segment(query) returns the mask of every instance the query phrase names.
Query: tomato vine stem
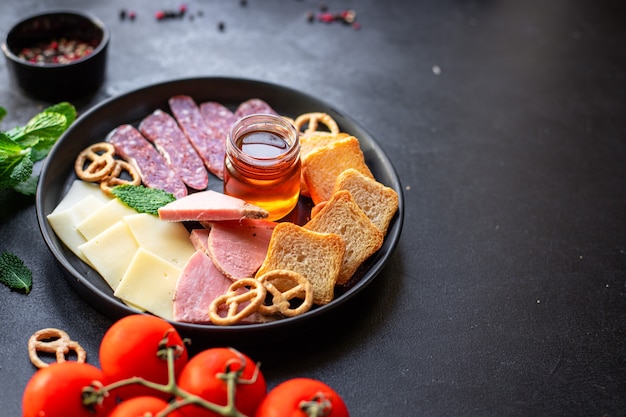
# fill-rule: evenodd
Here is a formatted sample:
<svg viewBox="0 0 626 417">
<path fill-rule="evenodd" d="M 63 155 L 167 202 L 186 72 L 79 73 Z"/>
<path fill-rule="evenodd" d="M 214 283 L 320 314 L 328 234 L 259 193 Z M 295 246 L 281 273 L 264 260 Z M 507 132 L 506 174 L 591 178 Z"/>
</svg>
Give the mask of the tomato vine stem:
<svg viewBox="0 0 626 417">
<path fill-rule="evenodd" d="M 194 405 L 204 408 L 224 417 L 247 417 L 237 409 L 235 404 L 237 385 L 253 383 L 259 375 L 258 366 L 252 378 L 245 381 L 242 377 L 246 362 L 241 353 L 233 349 L 238 355 L 239 359 L 228 363 L 224 372 L 218 373 L 216 377 L 225 381 L 227 388 L 227 405 L 220 405 L 213 403 L 180 388 L 177 384 L 174 363 L 180 347 L 167 345 L 167 333 L 159 346 L 159 355 L 165 348 L 168 374 L 168 383 L 162 384 L 153 382 L 140 377 L 133 377 L 118 381 L 105 386 L 98 381 L 83 389 L 83 404 L 88 408 L 100 403 L 113 391 L 122 387 L 135 384 L 144 386 L 159 392 L 169 394 L 176 398 L 154 417 L 165 417 L 175 410 L 188 405 Z M 233 364 L 239 362 L 239 367 L 233 370 Z"/>
<path fill-rule="evenodd" d="M 329 415 L 332 410 L 332 402 L 322 393 L 320 392 L 315 395 L 308 401 L 301 401 L 299 405 L 300 410 L 301 410 L 305 413 L 307 417 L 324 417 Z"/>
</svg>

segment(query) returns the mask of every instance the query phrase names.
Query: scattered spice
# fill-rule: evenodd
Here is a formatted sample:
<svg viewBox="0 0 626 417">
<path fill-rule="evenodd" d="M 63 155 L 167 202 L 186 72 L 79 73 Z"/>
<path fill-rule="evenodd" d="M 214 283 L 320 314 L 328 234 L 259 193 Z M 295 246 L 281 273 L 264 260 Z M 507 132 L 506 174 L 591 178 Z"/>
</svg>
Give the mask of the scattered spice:
<svg viewBox="0 0 626 417">
<path fill-rule="evenodd" d="M 58 39 L 53 39 L 47 42 L 39 43 L 34 46 L 22 49 L 19 55 L 20 58 L 34 64 L 40 65 L 51 64 L 66 64 L 88 56 L 93 52 L 95 46 L 97 46 L 95 41 L 91 43 L 75 39 L 60 38 Z"/>
<path fill-rule="evenodd" d="M 178 19 L 182 18 L 186 15 L 188 8 L 186 4 L 182 3 L 176 10 L 159 10 L 155 12 L 155 18 L 159 21 L 169 19 Z"/>
<path fill-rule="evenodd" d="M 360 29 L 360 24 L 356 20 L 356 12 L 351 9 L 347 9 L 337 12 L 331 12 L 325 4 L 322 4 L 318 13 L 316 14 L 310 11 L 306 15 L 307 20 L 310 24 L 316 20 L 327 24 L 335 22 L 340 22 L 350 26 L 356 30 Z"/>
<path fill-rule="evenodd" d="M 136 12 L 134 11 L 127 11 L 126 9 L 122 9 L 119 13 L 120 20 L 124 20 L 127 18 L 132 21 L 134 21 L 136 17 Z"/>
</svg>

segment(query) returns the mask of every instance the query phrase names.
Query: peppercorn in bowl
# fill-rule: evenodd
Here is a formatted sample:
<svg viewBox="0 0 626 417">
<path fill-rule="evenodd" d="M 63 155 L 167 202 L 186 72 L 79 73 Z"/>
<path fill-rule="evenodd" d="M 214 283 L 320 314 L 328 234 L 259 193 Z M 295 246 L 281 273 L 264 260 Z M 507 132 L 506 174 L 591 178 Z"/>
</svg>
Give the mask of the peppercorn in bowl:
<svg viewBox="0 0 626 417">
<path fill-rule="evenodd" d="M 55 11 L 30 16 L 25 18 L 12 27 L 6 34 L 2 47 L 10 74 L 15 84 L 26 93 L 35 98 L 51 101 L 68 100 L 94 93 L 101 85 L 105 77 L 107 50 L 110 36 L 108 28 L 97 18 L 83 12 L 73 11 Z"/>
</svg>

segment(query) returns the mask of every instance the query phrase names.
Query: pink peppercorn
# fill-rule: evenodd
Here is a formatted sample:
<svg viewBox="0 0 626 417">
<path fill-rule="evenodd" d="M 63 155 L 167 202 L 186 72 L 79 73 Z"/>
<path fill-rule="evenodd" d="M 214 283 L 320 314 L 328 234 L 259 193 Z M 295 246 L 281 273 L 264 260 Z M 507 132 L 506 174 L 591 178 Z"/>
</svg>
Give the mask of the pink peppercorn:
<svg viewBox="0 0 626 417">
<path fill-rule="evenodd" d="M 335 20 L 335 16 L 331 13 L 327 12 L 323 12 L 323 13 L 318 14 L 318 20 L 323 21 L 321 22 L 329 23 Z"/>
</svg>

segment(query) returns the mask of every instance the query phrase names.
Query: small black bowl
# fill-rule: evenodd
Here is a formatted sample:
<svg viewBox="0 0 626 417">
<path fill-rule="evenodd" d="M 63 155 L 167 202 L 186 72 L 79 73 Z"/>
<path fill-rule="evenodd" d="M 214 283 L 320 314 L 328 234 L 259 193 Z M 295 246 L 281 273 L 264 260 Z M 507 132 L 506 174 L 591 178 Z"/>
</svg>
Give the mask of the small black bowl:
<svg viewBox="0 0 626 417">
<path fill-rule="evenodd" d="M 51 101 L 61 101 L 88 95 L 98 89 L 105 79 L 106 57 L 110 36 L 108 28 L 98 19 L 86 13 L 74 11 L 54 11 L 27 17 L 12 27 L 7 34 L 2 46 L 11 75 L 18 86 L 29 95 L 35 98 Z M 79 57 L 59 54 L 57 46 L 66 44 L 72 42 L 82 47 L 88 47 L 90 52 Z M 40 53 L 36 54 L 39 60 L 26 58 L 23 51 L 32 51 L 42 45 L 48 46 L 46 54 Z M 51 56 L 57 58 L 53 63 Z"/>
</svg>

